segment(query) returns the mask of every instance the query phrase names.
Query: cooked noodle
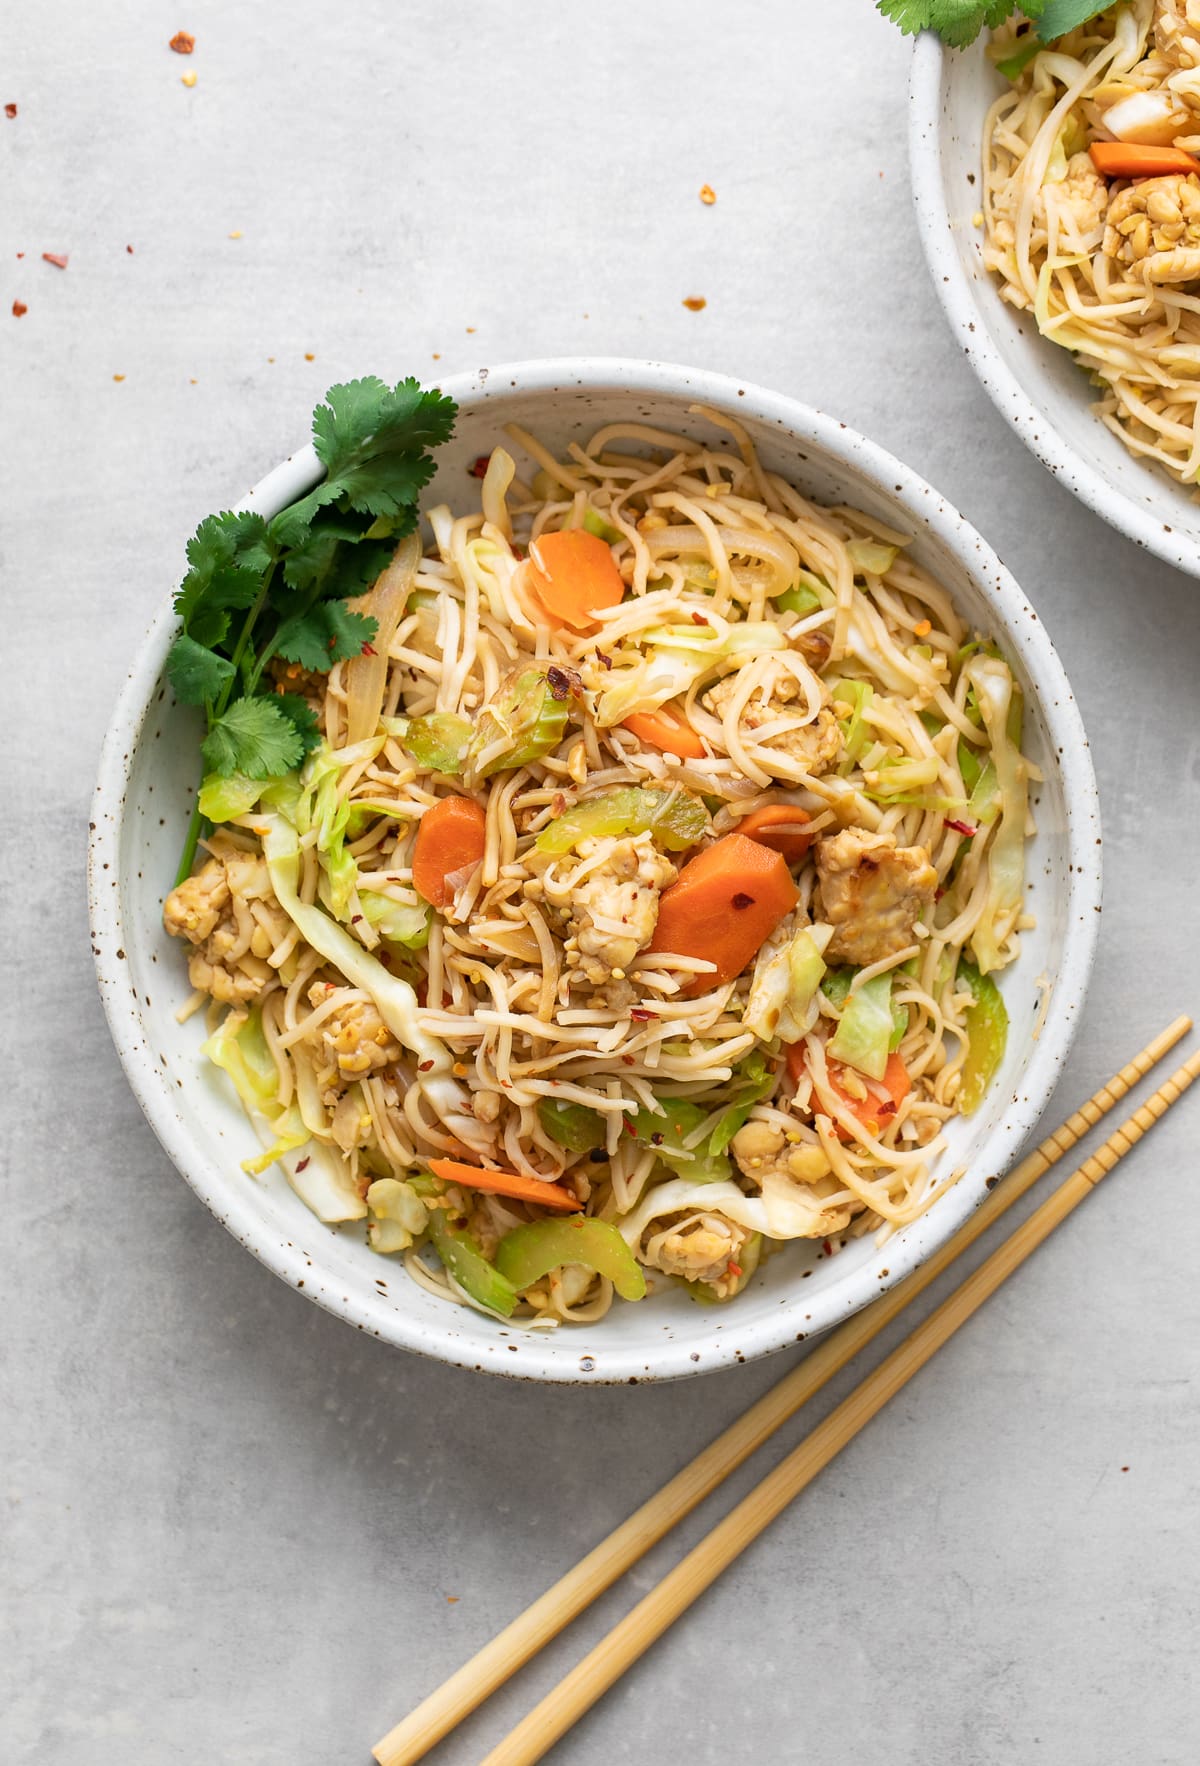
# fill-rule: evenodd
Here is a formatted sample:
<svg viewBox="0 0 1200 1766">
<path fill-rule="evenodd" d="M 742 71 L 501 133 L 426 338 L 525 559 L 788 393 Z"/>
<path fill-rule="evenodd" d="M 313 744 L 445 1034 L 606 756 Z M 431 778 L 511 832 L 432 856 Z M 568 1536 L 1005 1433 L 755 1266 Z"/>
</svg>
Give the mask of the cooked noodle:
<svg viewBox="0 0 1200 1766">
<path fill-rule="evenodd" d="M 562 461 L 521 430 L 509 434 L 530 463 L 528 483 L 505 448 L 492 451 L 475 513 L 429 509 L 430 549 L 408 559 L 383 666 L 351 678 L 360 658 L 319 677 L 281 668 L 280 687 L 309 696 L 325 739 L 302 773 L 209 836 L 204 866 L 167 900 L 167 927 L 192 941 L 191 981 L 212 1003 L 210 1053 L 231 1073 L 273 1144 L 301 1195 L 329 1221 L 367 1217 L 376 1249 L 402 1251 L 412 1279 L 459 1303 L 495 1308 L 492 1266 L 505 1235 L 552 1213 L 527 1199 L 430 1177 L 435 1158 L 565 1187 L 587 1215 L 615 1226 L 643 1269 L 721 1300 L 744 1288 L 760 1256 L 791 1240 L 905 1226 L 958 1174 L 935 1171 L 946 1124 L 1003 1047 L 1002 1007 L 986 974 L 1017 956 L 1030 766 L 1019 755 L 1020 699 L 1005 661 L 957 617 L 948 594 L 907 555 L 905 536 L 849 508 L 819 508 L 761 465 L 745 432 L 715 411 L 695 411 L 733 442 L 704 444 L 632 422 L 608 426 Z M 649 948 L 661 903 L 694 849 L 707 850 L 765 807 L 792 813 L 794 904 L 738 974 L 721 981 L 705 952 Z M 530 544 L 583 524 L 609 541 L 626 593 L 577 630 L 553 625 L 531 587 Z M 448 877 L 444 910 L 430 907 L 414 884 L 414 852 L 423 818 L 455 795 L 480 805 L 480 856 Z M 613 1269 L 567 1260 L 521 1286 L 515 1315 L 531 1322 L 596 1321 L 613 1302 Z M 891 1016 L 862 1068 L 829 1052 L 841 1020 L 882 998 Z M 700 752 L 679 755 L 649 740 L 638 717 L 666 705 Z M 633 787 L 658 808 L 653 829 L 610 823 Z M 541 751 L 513 764 L 529 734 L 529 695 L 556 726 Z M 567 813 L 591 805 L 594 831 L 553 839 Z M 449 1221 L 472 1256 L 452 1262 L 435 1229 Z M 374 965 L 329 954 L 332 925 Z M 429 741 L 466 730 L 469 748 L 430 756 Z M 683 815 L 691 832 L 663 845 L 672 815 Z M 997 1045 L 979 1052 L 981 1011 Z M 794 965 L 816 962 L 805 991 Z"/>
</svg>

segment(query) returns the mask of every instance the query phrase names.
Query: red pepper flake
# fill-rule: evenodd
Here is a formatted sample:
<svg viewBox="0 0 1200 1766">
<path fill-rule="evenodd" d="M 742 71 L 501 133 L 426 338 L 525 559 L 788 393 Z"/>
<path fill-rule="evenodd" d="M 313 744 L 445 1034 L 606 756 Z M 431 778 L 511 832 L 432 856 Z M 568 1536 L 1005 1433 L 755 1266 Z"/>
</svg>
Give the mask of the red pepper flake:
<svg viewBox="0 0 1200 1766">
<path fill-rule="evenodd" d="M 711 624 L 706 617 L 696 611 L 692 611 L 691 616 L 693 623 L 703 627 L 707 627 Z"/>
<path fill-rule="evenodd" d="M 635 1007 L 630 1009 L 629 1015 L 631 1019 L 639 1022 L 652 1021 L 656 1020 L 657 1014 L 649 1010 L 639 1007 Z"/>
<path fill-rule="evenodd" d="M 418 1072 L 426 1072 L 432 1070 L 435 1064 L 433 1060 L 428 1060 L 418 1064 Z"/>
<path fill-rule="evenodd" d="M 692 296 L 683 299 L 682 303 L 685 308 L 693 312 L 698 312 L 704 309 L 707 304 L 706 297 Z"/>
<path fill-rule="evenodd" d="M 310 1163 L 310 1156 L 307 1156 L 297 1164 L 296 1170 L 297 1174 L 305 1170 Z"/>
<path fill-rule="evenodd" d="M 624 1126 L 625 1130 L 631 1137 L 636 1138 L 636 1132 L 632 1120 L 627 1117 L 624 1120 Z"/>
<path fill-rule="evenodd" d="M 27 304 L 14 298 L 12 305 L 12 312 L 13 316 L 18 317 L 24 316 L 28 310 Z"/>
<path fill-rule="evenodd" d="M 125 248 L 127 255 L 134 255 L 134 248 L 131 244 L 127 244 Z"/>
<path fill-rule="evenodd" d="M 960 834 L 968 838 L 974 838 L 979 829 L 962 820 L 947 818 L 945 825 Z"/>
<path fill-rule="evenodd" d="M 18 114 L 18 105 L 14 102 L 9 102 L 4 105 L 5 116 L 10 119 L 16 118 Z"/>
<path fill-rule="evenodd" d="M 622 1062 L 627 1065 L 632 1066 L 636 1064 L 633 1056 L 626 1054 L 621 1057 Z"/>
<path fill-rule="evenodd" d="M 361 649 L 361 654 L 375 657 L 378 653 L 374 647 L 368 642 L 364 642 Z"/>
<path fill-rule="evenodd" d="M 665 1137 L 661 1131 L 653 1131 L 650 1137 L 651 1144 L 655 1146 L 661 1146 L 664 1142 Z"/>
<path fill-rule="evenodd" d="M 43 260 L 62 270 L 66 270 L 68 266 L 68 256 L 65 254 L 60 254 L 47 252 L 43 252 L 42 255 Z"/>
<path fill-rule="evenodd" d="M 829 1239 L 825 1238 L 822 1242 L 822 1246 L 823 1252 L 827 1257 L 832 1255 L 832 1247 Z"/>
<path fill-rule="evenodd" d="M 186 31 L 180 30 L 169 41 L 169 48 L 180 55 L 191 55 L 195 48 L 195 38 Z"/>
<path fill-rule="evenodd" d="M 734 909 L 743 910 L 754 903 L 754 898 L 750 895 L 743 892 L 738 892 L 732 897 L 731 905 Z"/>
<path fill-rule="evenodd" d="M 572 669 L 565 669 L 552 664 L 547 670 L 546 678 L 552 697 L 559 702 L 566 700 L 572 694 L 579 694 L 582 690 L 582 681 L 577 672 Z"/>
<path fill-rule="evenodd" d="M 470 475 L 482 480 L 486 475 L 490 461 L 490 455 L 479 455 L 468 469 Z"/>
<path fill-rule="evenodd" d="M 743 1271 L 742 1267 L 731 1261 L 727 1266 L 726 1273 L 736 1279 L 741 1278 Z"/>
<path fill-rule="evenodd" d="M 360 923 L 363 917 L 361 914 L 351 916 L 350 924 L 355 924 Z"/>
<path fill-rule="evenodd" d="M 945 887 L 939 886 L 935 890 L 935 902 L 941 900 L 946 893 Z"/>
<path fill-rule="evenodd" d="M 17 252 L 16 255 L 17 259 L 19 260 L 24 258 L 26 254 L 22 251 L 23 252 Z"/>
</svg>

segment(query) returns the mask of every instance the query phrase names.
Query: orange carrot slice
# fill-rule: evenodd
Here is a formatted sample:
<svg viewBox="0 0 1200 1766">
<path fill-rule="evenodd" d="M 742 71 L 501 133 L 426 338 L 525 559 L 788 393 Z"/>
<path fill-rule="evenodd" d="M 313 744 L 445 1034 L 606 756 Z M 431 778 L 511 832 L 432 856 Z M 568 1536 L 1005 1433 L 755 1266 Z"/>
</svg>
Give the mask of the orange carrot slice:
<svg viewBox="0 0 1200 1766">
<path fill-rule="evenodd" d="M 431 1159 L 426 1162 L 434 1175 L 446 1182 L 495 1194 L 561 1211 L 583 1212 L 579 1201 L 560 1185 L 502 1170 L 471 1166 L 451 1159 Z"/>
<path fill-rule="evenodd" d="M 484 810 L 470 798 L 454 795 L 441 799 L 421 817 L 415 842 L 412 865 L 413 883 L 417 892 L 437 909 L 444 910 L 452 898 L 453 890 L 447 879 L 460 871 L 479 863 L 484 856 L 486 819 Z"/>
<path fill-rule="evenodd" d="M 524 581 L 527 593 L 534 599 L 553 627 L 566 627 L 580 634 L 596 630 L 595 612 L 618 606 L 625 595 L 625 586 L 608 544 L 583 528 L 544 533 L 531 543 Z"/>
<path fill-rule="evenodd" d="M 1200 173 L 1200 159 L 1179 148 L 1113 141 L 1093 143 L 1088 151 L 1097 171 L 1107 178 L 1142 178 L 1176 174 Z"/>
<path fill-rule="evenodd" d="M 791 805 L 778 804 L 764 806 L 738 821 L 736 831 L 782 854 L 789 865 L 798 863 L 807 855 L 812 837 L 803 826 L 812 819 L 804 809 Z"/>
<path fill-rule="evenodd" d="M 705 751 L 702 741 L 677 707 L 667 704 L 649 711 L 635 713 L 623 720 L 623 725 L 643 743 L 660 751 L 684 758 L 705 758 Z"/>
<path fill-rule="evenodd" d="M 716 973 L 701 973 L 681 989 L 685 997 L 693 997 L 738 976 L 796 902 L 799 894 L 782 855 L 737 832 L 722 838 L 687 863 L 675 883 L 662 894 L 651 951 L 708 959 L 716 964 Z"/>
<path fill-rule="evenodd" d="M 866 1082 L 868 1095 L 864 1100 L 854 1097 L 844 1087 L 840 1080 L 845 1064 L 826 1058 L 830 1088 L 847 1110 L 861 1121 L 867 1132 L 877 1136 L 911 1090 L 911 1078 L 900 1055 L 894 1052 L 889 1055 L 883 1079 L 879 1082 Z M 788 1045 L 786 1053 L 786 1070 L 793 1092 L 807 1070 L 806 1049 L 804 1042 Z M 850 1132 L 835 1122 L 833 1131 L 841 1141 L 850 1139 Z M 888 1094 L 888 1100 L 880 1099 L 870 1087 L 875 1084 L 882 1085 Z"/>
</svg>

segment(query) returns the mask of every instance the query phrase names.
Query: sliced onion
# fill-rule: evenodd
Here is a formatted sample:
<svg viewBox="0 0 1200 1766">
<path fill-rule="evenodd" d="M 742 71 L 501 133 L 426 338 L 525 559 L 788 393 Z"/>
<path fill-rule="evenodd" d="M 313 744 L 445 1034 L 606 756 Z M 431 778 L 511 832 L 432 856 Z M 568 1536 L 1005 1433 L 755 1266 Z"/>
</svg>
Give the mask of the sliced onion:
<svg viewBox="0 0 1200 1766">
<path fill-rule="evenodd" d="M 382 572 L 369 592 L 351 603 L 353 610 L 368 615 L 377 621 L 378 629 L 371 643 L 371 653 L 362 654 L 347 662 L 344 679 L 347 695 L 347 744 L 364 740 L 375 732 L 384 701 L 388 667 L 388 650 L 407 599 L 421 555 L 420 537 L 414 533 L 401 541 L 390 563 Z"/>
</svg>

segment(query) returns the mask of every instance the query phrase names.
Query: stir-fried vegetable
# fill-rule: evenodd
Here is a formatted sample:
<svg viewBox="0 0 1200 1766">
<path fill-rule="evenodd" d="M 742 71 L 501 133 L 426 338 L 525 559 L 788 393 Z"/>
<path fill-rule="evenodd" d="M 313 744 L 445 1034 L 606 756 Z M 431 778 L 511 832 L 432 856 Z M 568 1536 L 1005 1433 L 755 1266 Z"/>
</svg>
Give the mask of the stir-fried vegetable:
<svg viewBox="0 0 1200 1766">
<path fill-rule="evenodd" d="M 595 721 L 601 729 L 630 720 L 630 715 L 653 711 L 684 694 L 727 661 L 748 658 L 788 647 L 780 626 L 773 621 L 731 622 L 725 637 L 719 638 L 714 627 L 691 624 L 652 628 L 638 635 L 643 658 L 634 665 L 614 667 L 595 705 Z M 653 735 L 643 738 L 654 746 L 663 746 Z"/>
<path fill-rule="evenodd" d="M 868 683 L 857 680 L 839 680 L 832 685 L 831 692 L 834 702 L 850 706 L 850 716 L 839 719 L 843 740 L 843 759 L 840 771 L 849 772 L 866 747 L 871 735 L 863 714 L 873 698 L 873 687 Z"/>
<path fill-rule="evenodd" d="M 891 974 L 882 974 L 863 983 L 849 994 L 836 1030 L 828 1045 L 829 1056 L 881 1081 L 885 1074 L 894 1026 L 891 1004 Z"/>
<path fill-rule="evenodd" d="M 764 946 L 756 966 L 742 1022 L 765 1042 L 778 1036 L 789 1042 L 796 1041 L 812 1027 L 817 1017 L 817 991 L 825 972 L 824 952 L 832 936 L 832 927 L 824 924 L 799 928 L 780 949 Z"/>
<path fill-rule="evenodd" d="M 644 744 L 680 758 L 703 759 L 706 751 L 703 742 L 678 708 L 669 703 L 652 710 L 634 713 L 623 719 L 623 725 Z"/>
<path fill-rule="evenodd" d="M 812 837 L 806 828 L 812 817 L 803 808 L 788 804 L 774 804 L 761 807 L 739 820 L 736 831 L 782 854 L 790 866 L 803 862 L 811 845 Z"/>
<path fill-rule="evenodd" d="M 576 1153 L 587 1152 L 604 1147 L 606 1138 L 604 1120 L 599 1112 L 574 1102 L 544 1097 L 538 1100 L 537 1110 L 539 1121 L 546 1133 L 559 1144 Z"/>
<path fill-rule="evenodd" d="M 969 941 L 982 974 L 1001 966 L 1003 947 L 1012 933 L 1023 906 L 1025 826 L 1027 811 L 1027 778 L 1025 764 L 1009 730 L 1014 680 L 1006 664 L 995 658 L 977 655 L 966 663 L 966 672 L 975 692 L 990 742 L 999 791 L 1000 820 L 988 853 L 988 888 L 983 910 Z"/>
<path fill-rule="evenodd" d="M 568 698 L 579 685 L 564 669 L 517 668 L 504 677 L 494 698 L 482 708 L 467 748 L 466 763 L 468 773 L 484 779 L 502 770 L 512 770 L 547 754 L 562 741 L 568 717 Z"/>
<path fill-rule="evenodd" d="M 608 543 L 585 527 L 541 534 L 530 546 L 529 559 L 525 567 L 525 589 L 552 628 L 566 627 L 583 634 L 596 629 L 595 614 L 620 605 L 626 589 Z"/>
<path fill-rule="evenodd" d="M 374 1180 L 367 1190 L 366 1203 L 369 1214 L 367 1231 L 369 1247 L 381 1254 L 392 1254 L 408 1249 L 427 1227 L 428 1213 L 424 1203 L 409 1184 L 392 1178 Z"/>
<path fill-rule="evenodd" d="M 867 1097 L 861 1098 L 841 1081 L 845 1070 L 841 1063 L 827 1057 L 826 1064 L 829 1088 L 845 1111 L 858 1118 L 866 1132 L 877 1136 L 907 1096 L 912 1086 L 912 1080 L 904 1061 L 897 1052 L 888 1056 L 882 1080 L 865 1085 Z M 805 1044 L 797 1043 L 788 1048 L 786 1062 L 788 1078 L 794 1089 L 808 1070 Z M 849 1131 L 836 1123 L 833 1130 L 839 1139 L 847 1140 Z"/>
<path fill-rule="evenodd" d="M 712 1130 L 707 1143 L 708 1154 L 715 1156 L 725 1152 L 735 1135 L 745 1124 L 754 1105 L 770 1095 L 776 1084 L 776 1075 L 760 1051 L 756 1050 L 741 1063 L 735 1073 L 736 1091 Z"/>
<path fill-rule="evenodd" d="M 1153 177 L 1181 174 L 1200 173 L 1200 159 L 1180 148 L 1148 145 L 1122 141 L 1102 142 L 1093 142 L 1089 150 L 1093 164 L 1101 175 L 1112 179 Z"/>
<path fill-rule="evenodd" d="M 428 907 L 398 902 L 386 895 L 363 889 L 358 896 L 364 916 L 385 943 L 398 944 L 412 951 L 424 949 L 428 943 L 430 927 L 430 915 Z"/>
<path fill-rule="evenodd" d="M 857 572 L 883 577 L 891 568 L 900 549 L 896 546 L 864 539 L 850 541 L 845 547 Z"/>
<path fill-rule="evenodd" d="M 414 889 L 440 911 L 448 906 L 458 886 L 483 859 L 486 841 L 486 814 L 472 798 L 449 796 L 441 799 L 421 817 L 413 852 L 412 871 Z"/>
<path fill-rule="evenodd" d="M 343 680 L 346 697 L 347 741 L 352 744 L 374 735 L 384 701 L 389 663 L 389 648 L 406 603 L 421 556 L 420 536 L 414 532 L 403 538 L 392 559 L 367 594 L 352 604 L 356 612 L 376 622 L 372 641 L 346 663 Z"/>
<path fill-rule="evenodd" d="M 1003 999 L 994 981 L 963 958 L 959 960 L 955 988 L 971 993 L 973 1003 L 964 1014 L 969 1045 L 960 1076 L 957 1106 L 964 1115 L 970 1115 L 976 1110 L 1001 1063 L 1005 1052 L 1009 1019 Z"/>
<path fill-rule="evenodd" d="M 796 585 L 786 590 L 775 598 L 774 604 L 779 611 L 795 613 L 804 616 L 817 611 L 826 604 L 820 591 L 824 589 L 826 594 L 830 593 L 826 585 L 819 583 L 819 579 L 809 577 L 803 571 Z"/>
<path fill-rule="evenodd" d="M 603 1220 L 578 1216 L 573 1218 L 532 1222 L 512 1229 L 500 1242 L 496 1252 L 496 1270 L 520 1292 L 527 1289 L 552 1270 L 571 1264 L 588 1268 L 611 1281 L 617 1293 L 625 1300 L 636 1301 L 645 1297 L 646 1285 L 643 1271 L 617 1229 Z"/>
<path fill-rule="evenodd" d="M 535 845 L 539 852 L 563 855 L 585 839 L 608 836 L 630 837 L 650 832 L 660 847 L 677 853 L 697 844 L 709 827 L 709 819 L 703 803 L 688 791 L 622 786 L 588 799 L 566 811 L 539 833 Z"/>
<path fill-rule="evenodd" d="M 480 1305 L 504 1317 L 511 1317 L 516 1307 L 518 1296 L 516 1288 L 486 1257 L 465 1223 L 454 1219 L 443 1209 L 431 1208 L 428 1214 L 428 1236 L 444 1266 L 466 1293 Z"/>
<path fill-rule="evenodd" d="M 581 1205 L 571 1193 L 558 1184 L 499 1169 L 477 1167 L 446 1158 L 426 1160 L 431 1171 L 443 1182 L 505 1196 L 509 1198 L 559 1210 L 579 1211 Z"/>
<path fill-rule="evenodd" d="M 711 1112 L 690 1100 L 661 1099 L 662 1114 L 643 1107 L 626 1119 L 637 1141 L 654 1147 L 659 1159 L 669 1168 L 699 1184 L 728 1180 L 732 1174 L 731 1162 L 722 1150 L 713 1152 L 710 1139 L 692 1149 L 683 1143 L 693 1137 Z"/>
<path fill-rule="evenodd" d="M 689 861 L 660 899 L 658 923 L 649 949 L 710 961 L 716 970 L 701 972 L 682 991 L 695 995 L 738 976 L 798 900 L 798 892 L 782 855 L 736 832 L 721 839 Z"/>
<path fill-rule="evenodd" d="M 394 720 L 396 732 L 418 766 L 428 771 L 453 776 L 461 774 L 473 732 L 471 724 L 465 719 L 451 713 L 434 713 L 426 716 Z"/>
</svg>

